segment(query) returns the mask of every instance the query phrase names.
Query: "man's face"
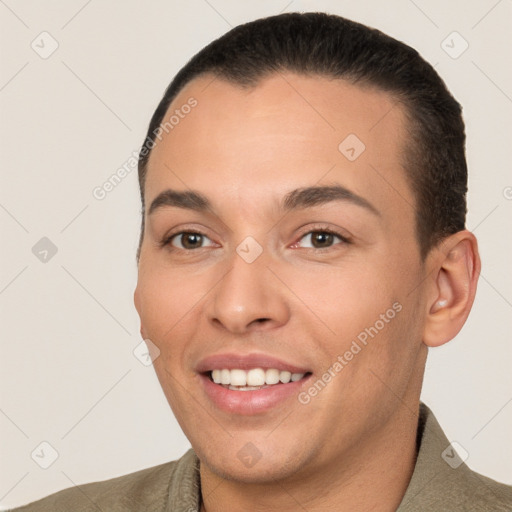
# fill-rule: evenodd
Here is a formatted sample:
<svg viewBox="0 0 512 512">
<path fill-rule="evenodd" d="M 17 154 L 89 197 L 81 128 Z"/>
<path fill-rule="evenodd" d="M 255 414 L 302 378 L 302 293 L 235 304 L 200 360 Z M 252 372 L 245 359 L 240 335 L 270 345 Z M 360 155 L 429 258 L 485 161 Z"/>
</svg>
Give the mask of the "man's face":
<svg viewBox="0 0 512 512">
<path fill-rule="evenodd" d="M 426 273 L 420 257 L 415 231 L 414 199 L 401 164 L 407 140 L 404 111 L 385 93 L 350 85 L 344 81 L 288 74 L 271 76 L 252 88 L 244 89 L 205 75 L 189 83 L 174 101 L 164 122 L 179 108 L 181 118 L 152 150 L 145 189 L 146 219 L 135 301 L 141 320 L 141 333 L 161 350 L 153 365 L 173 412 L 202 462 L 215 473 L 242 481 L 263 482 L 285 477 L 298 477 L 358 456 L 388 438 L 406 409 L 417 407 L 425 353 L 420 342 L 425 308 L 423 285 Z M 200 193 L 209 203 L 177 201 L 178 196 L 165 191 Z M 310 187 L 341 187 L 307 193 L 292 192 Z M 194 109 L 182 108 L 191 97 L 198 101 Z M 248 390 L 231 386 L 249 379 Z"/>
</svg>

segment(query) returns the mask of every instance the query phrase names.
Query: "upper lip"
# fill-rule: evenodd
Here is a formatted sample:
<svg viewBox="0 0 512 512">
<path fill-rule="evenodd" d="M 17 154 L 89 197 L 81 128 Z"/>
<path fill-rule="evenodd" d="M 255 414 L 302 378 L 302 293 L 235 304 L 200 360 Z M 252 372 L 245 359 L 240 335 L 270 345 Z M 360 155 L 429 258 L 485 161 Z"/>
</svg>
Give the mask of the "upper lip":
<svg viewBox="0 0 512 512">
<path fill-rule="evenodd" d="M 254 368 L 271 369 L 276 369 L 282 371 L 288 371 L 292 373 L 307 373 L 311 371 L 298 365 L 287 362 L 273 356 L 259 353 L 244 354 L 226 353 L 222 353 L 208 356 L 200 361 L 196 368 L 197 373 L 203 373 L 217 369 L 236 369 L 249 370 Z"/>
</svg>

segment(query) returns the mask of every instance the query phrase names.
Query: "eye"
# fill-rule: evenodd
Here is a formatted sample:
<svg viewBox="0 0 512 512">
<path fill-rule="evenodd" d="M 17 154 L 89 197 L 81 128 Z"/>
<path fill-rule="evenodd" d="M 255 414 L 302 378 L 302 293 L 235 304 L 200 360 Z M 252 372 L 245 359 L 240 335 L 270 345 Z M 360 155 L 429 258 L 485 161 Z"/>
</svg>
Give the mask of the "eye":
<svg viewBox="0 0 512 512">
<path fill-rule="evenodd" d="M 175 248 L 186 250 L 191 250 L 214 245 L 212 241 L 205 235 L 197 232 L 192 231 L 184 232 L 177 233 L 168 238 L 164 245 L 169 245 Z M 207 241 L 206 245 L 202 244 Z"/>
<path fill-rule="evenodd" d="M 328 230 L 318 230 L 314 231 L 310 231 L 300 238 L 300 241 L 293 245 L 298 246 L 303 240 L 305 243 L 299 247 L 303 247 L 317 249 L 330 248 L 336 243 L 349 243 L 349 240 L 341 235 Z"/>
</svg>

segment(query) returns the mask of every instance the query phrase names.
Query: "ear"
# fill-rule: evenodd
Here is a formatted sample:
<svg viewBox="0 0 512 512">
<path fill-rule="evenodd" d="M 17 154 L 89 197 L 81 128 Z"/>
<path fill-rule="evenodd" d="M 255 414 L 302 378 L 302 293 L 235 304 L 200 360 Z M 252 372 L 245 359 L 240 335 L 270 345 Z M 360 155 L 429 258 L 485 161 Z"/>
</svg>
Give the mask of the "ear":
<svg viewBox="0 0 512 512">
<path fill-rule="evenodd" d="M 462 328 L 468 316 L 474 301 L 481 264 L 476 237 L 471 232 L 463 230 L 446 238 L 440 246 L 432 251 L 430 264 L 433 281 L 426 306 L 427 312 L 423 335 L 423 342 L 430 347 L 440 346 L 454 338 Z"/>
</svg>

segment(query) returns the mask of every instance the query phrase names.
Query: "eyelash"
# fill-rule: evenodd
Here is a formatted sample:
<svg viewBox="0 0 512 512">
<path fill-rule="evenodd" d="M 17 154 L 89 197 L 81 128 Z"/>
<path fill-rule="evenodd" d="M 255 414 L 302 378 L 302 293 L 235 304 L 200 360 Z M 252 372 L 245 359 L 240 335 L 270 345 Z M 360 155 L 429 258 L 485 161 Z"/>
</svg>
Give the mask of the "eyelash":
<svg viewBox="0 0 512 512">
<path fill-rule="evenodd" d="M 179 250 L 187 252 L 191 252 L 197 249 L 182 249 L 171 245 L 172 240 L 176 237 L 186 234 L 196 234 L 208 238 L 205 234 L 193 228 L 173 233 L 165 237 L 159 244 L 162 248 L 165 247 L 173 251 Z M 330 234 L 340 239 L 342 245 L 348 245 L 352 243 L 351 239 L 332 229 L 331 228 L 319 226 L 309 230 L 303 233 L 299 236 L 298 241 L 302 240 L 306 236 L 315 233 L 325 233 Z M 333 249 L 334 245 L 324 248 L 306 248 L 314 251 L 315 252 L 326 252 Z M 199 247 L 198 249 L 201 249 L 205 247 Z M 294 245 L 299 242 L 294 242 Z"/>
</svg>

